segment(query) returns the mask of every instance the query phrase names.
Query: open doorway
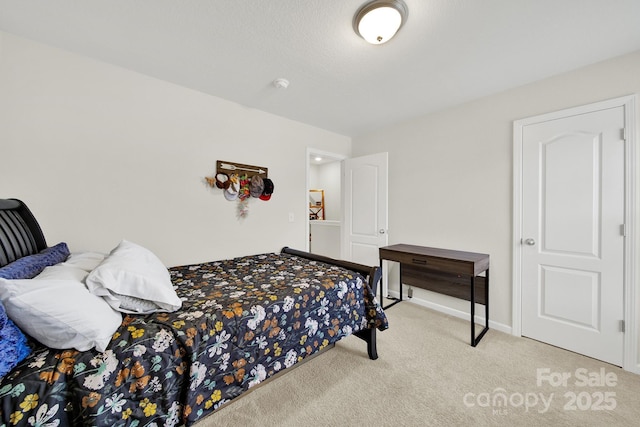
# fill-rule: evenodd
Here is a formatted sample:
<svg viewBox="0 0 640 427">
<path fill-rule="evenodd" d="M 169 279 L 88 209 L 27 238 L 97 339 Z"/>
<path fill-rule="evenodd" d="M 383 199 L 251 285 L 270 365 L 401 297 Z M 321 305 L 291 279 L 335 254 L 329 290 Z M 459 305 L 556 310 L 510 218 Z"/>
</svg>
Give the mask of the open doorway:
<svg viewBox="0 0 640 427">
<path fill-rule="evenodd" d="M 307 148 L 307 198 L 309 217 L 306 228 L 307 234 L 307 251 L 334 258 L 340 258 L 342 210 L 341 201 L 342 184 L 341 179 L 341 161 L 347 156 L 315 149 Z"/>
</svg>

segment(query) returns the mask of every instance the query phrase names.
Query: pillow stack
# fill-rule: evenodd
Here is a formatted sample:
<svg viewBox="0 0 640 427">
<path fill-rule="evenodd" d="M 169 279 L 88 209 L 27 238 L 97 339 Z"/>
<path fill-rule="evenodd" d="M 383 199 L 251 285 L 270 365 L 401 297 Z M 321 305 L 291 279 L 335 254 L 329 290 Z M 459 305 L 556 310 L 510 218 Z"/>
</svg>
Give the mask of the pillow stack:
<svg viewBox="0 0 640 427">
<path fill-rule="evenodd" d="M 161 311 L 174 311 L 180 308 L 182 303 L 174 289 L 167 269 L 153 253 L 142 247 L 124 240 L 107 255 L 89 252 L 69 255 L 68 250 L 64 253 L 65 244 L 55 245 L 59 249 L 48 251 L 59 253 L 58 257 L 39 264 L 35 269 L 30 261 L 0 274 L 0 299 L 9 318 L 22 330 L 48 347 L 59 349 L 75 348 L 82 351 L 94 348 L 101 352 L 105 351 L 113 335 L 122 323 L 122 312 L 143 314 Z M 21 269 L 29 273 L 15 273 Z"/>
<path fill-rule="evenodd" d="M 0 299 L 4 303 L 9 317 L 25 332 L 46 346 L 58 349 L 75 348 L 82 351 L 94 348 L 101 352 L 105 350 L 113 334 L 122 322 L 122 315 L 115 311 L 100 297 L 90 293 L 82 281 L 91 271 L 74 265 L 70 256 L 70 263 L 64 262 L 44 268 L 41 273 L 32 279 L 20 279 L 8 280 L 0 278 Z M 101 261 L 94 259 L 94 266 Z M 87 258 L 83 254 L 80 258 Z"/>
</svg>

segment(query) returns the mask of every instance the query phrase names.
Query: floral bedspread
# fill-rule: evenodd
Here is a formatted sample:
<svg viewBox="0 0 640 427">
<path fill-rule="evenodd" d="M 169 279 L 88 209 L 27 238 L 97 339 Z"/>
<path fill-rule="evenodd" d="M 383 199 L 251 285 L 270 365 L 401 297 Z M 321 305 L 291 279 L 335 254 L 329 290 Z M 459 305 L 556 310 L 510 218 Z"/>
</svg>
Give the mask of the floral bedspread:
<svg viewBox="0 0 640 427">
<path fill-rule="evenodd" d="M 176 312 L 141 316 L 127 315 L 104 354 L 95 351 L 54 350 L 34 344 L 34 352 L 0 382 L 0 426 L 62 426 L 66 425 L 135 426 L 170 426 L 193 423 L 267 378 L 346 336 L 368 327 L 383 330 L 388 327 L 385 315 L 361 276 L 343 269 L 285 254 L 264 254 L 169 269 L 177 292 L 183 301 L 183 308 Z"/>
</svg>

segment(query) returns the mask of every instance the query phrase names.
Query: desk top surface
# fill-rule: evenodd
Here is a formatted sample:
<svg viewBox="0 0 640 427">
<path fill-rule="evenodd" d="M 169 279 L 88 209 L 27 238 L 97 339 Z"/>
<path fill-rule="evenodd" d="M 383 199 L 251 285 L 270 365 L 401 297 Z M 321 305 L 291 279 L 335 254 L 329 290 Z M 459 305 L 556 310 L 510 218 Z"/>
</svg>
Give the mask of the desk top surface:
<svg viewBox="0 0 640 427">
<path fill-rule="evenodd" d="M 428 247 L 405 244 L 397 244 L 379 248 L 381 259 L 384 251 L 398 252 L 412 254 L 462 261 L 474 263 L 485 261 L 489 258 L 488 254 L 477 253 L 446 249 Z"/>
</svg>

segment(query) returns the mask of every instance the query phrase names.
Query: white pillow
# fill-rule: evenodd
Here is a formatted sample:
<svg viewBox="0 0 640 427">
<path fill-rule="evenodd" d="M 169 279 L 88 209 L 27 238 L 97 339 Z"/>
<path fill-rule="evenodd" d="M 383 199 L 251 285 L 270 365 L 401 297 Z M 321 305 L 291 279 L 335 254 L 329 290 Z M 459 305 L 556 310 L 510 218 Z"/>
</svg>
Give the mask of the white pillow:
<svg viewBox="0 0 640 427">
<path fill-rule="evenodd" d="M 91 252 L 73 253 L 63 262 L 47 267 L 39 274 L 32 279 L 59 280 L 74 280 L 83 282 L 90 272 L 98 266 L 105 258 L 106 254 Z"/>
<path fill-rule="evenodd" d="M 89 273 L 82 269 L 65 265 L 63 263 L 47 267 L 39 274 L 31 280 L 69 280 L 83 282 L 86 277 Z"/>
<path fill-rule="evenodd" d="M 154 312 L 165 311 L 172 312 L 178 310 L 182 304 L 173 287 L 168 270 L 160 260 L 148 249 L 128 241 L 124 240 L 86 277 L 86 283 L 89 291 L 104 298 L 116 310 L 127 313 L 145 314 Z"/>
<path fill-rule="evenodd" d="M 75 253 L 71 253 L 67 259 L 59 265 L 64 265 L 82 269 L 86 271 L 86 272 L 90 272 L 94 269 L 103 261 L 107 254 L 95 252 L 79 252 Z"/>
<path fill-rule="evenodd" d="M 75 348 L 81 351 L 89 350 L 94 347 L 101 352 L 105 350 L 113 335 L 122 322 L 122 315 L 114 310 L 101 298 L 91 294 L 82 282 L 75 280 L 59 280 L 35 279 L 13 280 L 0 279 L 0 298 L 10 318 L 24 331 L 43 344 L 52 348 L 61 349 Z"/>
</svg>

